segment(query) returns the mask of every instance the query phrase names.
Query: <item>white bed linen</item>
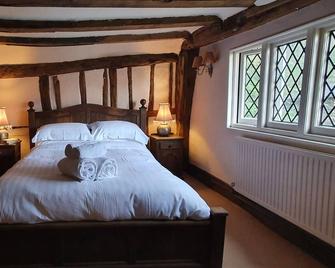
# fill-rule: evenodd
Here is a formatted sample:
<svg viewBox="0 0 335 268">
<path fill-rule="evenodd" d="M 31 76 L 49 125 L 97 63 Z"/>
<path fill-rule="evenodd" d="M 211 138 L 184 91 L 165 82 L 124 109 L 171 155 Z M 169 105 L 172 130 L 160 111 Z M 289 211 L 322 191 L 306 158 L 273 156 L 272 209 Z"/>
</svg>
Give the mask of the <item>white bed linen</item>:
<svg viewBox="0 0 335 268">
<path fill-rule="evenodd" d="M 57 162 L 64 157 L 64 148 L 68 142 L 45 142 L 37 147 L 26 157 L 20 161 L 4 175 L 0 179 L 0 223 L 34 223 L 56 221 L 66 221 L 97 220 L 102 221 L 136 219 L 207 219 L 211 213 L 209 207 L 191 187 L 159 164 L 145 146 L 133 141 L 112 141 L 105 142 L 108 149 L 108 156 L 117 160 L 118 168 L 118 176 L 112 179 L 101 181 L 88 181 L 78 182 L 61 174 L 57 167 Z M 83 142 L 76 142 L 71 144 L 79 145 Z"/>
</svg>

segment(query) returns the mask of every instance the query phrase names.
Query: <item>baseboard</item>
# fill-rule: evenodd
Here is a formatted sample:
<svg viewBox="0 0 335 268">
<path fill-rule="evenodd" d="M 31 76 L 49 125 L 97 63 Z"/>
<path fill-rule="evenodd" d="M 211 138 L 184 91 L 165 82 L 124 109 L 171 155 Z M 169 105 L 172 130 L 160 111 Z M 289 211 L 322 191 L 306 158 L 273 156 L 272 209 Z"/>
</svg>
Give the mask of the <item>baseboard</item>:
<svg viewBox="0 0 335 268">
<path fill-rule="evenodd" d="M 274 231 L 292 243 L 296 245 L 310 255 L 329 267 L 334 267 L 335 259 L 335 248 L 313 235 L 283 218 L 237 192 L 228 184 L 198 167 L 190 163 L 186 171 L 195 178 L 240 206 L 241 207 L 246 210 Z"/>
</svg>

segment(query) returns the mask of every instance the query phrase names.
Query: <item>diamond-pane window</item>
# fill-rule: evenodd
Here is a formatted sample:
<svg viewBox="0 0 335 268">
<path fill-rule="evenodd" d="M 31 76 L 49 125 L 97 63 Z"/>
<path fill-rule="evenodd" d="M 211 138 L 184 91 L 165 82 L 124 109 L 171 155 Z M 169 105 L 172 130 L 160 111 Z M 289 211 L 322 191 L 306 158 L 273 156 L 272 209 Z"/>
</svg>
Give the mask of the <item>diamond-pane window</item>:
<svg viewBox="0 0 335 268">
<path fill-rule="evenodd" d="M 243 95 L 243 117 L 247 119 L 253 119 L 257 118 L 258 112 L 259 89 L 260 85 L 261 60 L 261 53 L 259 52 L 244 55 L 244 70 L 243 70 L 244 80 L 243 78 L 244 84 L 242 85 Z"/>
<path fill-rule="evenodd" d="M 335 31 L 330 31 L 327 40 L 326 64 L 325 69 L 323 86 L 323 90 L 321 102 L 321 110 L 320 125 L 328 127 L 335 127 Z"/>
<path fill-rule="evenodd" d="M 276 49 L 277 54 L 276 59 L 275 73 L 274 90 L 273 113 L 273 121 L 289 123 L 294 123 L 295 125 L 298 121 L 301 91 L 302 86 L 304 62 L 305 58 L 306 39 L 301 40 L 288 43 L 278 46 Z"/>
</svg>

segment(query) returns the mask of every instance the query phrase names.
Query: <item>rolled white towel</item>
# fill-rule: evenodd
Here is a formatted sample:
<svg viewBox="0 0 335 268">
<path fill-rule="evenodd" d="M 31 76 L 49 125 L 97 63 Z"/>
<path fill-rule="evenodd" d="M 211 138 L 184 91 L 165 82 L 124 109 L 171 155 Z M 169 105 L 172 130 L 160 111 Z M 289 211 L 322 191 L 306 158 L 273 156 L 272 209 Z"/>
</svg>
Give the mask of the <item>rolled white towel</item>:
<svg viewBox="0 0 335 268">
<path fill-rule="evenodd" d="M 117 176 L 118 174 L 118 168 L 116 160 L 114 159 L 107 158 L 106 160 L 105 158 L 99 168 L 98 174 L 97 175 L 96 180 L 102 180 L 112 178 Z"/>
<path fill-rule="evenodd" d="M 93 158 L 97 158 L 105 156 L 107 152 L 107 148 L 106 143 L 102 142 L 98 142 L 94 143 L 87 143 L 74 147 L 70 144 L 68 144 L 65 148 L 65 155 L 70 158 L 75 159 Z"/>
<path fill-rule="evenodd" d="M 100 162 L 100 160 L 94 159 L 79 159 L 67 158 L 63 158 L 63 159 L 59 161 L 57 165 L 60 171 L 65 175 L 76 178 L 80 181 L 85 180 L 89 180 L 93 181 L 96 180 L 97 175 Z"/>
</svg>

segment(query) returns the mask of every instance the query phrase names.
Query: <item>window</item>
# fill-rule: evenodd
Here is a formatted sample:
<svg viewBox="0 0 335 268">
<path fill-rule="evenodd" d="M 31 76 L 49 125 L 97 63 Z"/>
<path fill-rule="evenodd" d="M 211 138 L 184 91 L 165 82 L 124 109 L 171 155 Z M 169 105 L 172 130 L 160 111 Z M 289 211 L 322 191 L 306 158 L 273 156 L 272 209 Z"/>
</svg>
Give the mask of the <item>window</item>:
<svg viewBox="0 0 335 268">
<path fill-rule="evenodd" d="M 321 112 L 319 124 L 320 126 L 331 127 L 335 128 L 335 31 L 328 32 L 327 45 L 325 65 L 325 70 L 323 76 L 322 94 L 321 105 Z"/>
<path fill-rule="evenodd" d="M 331 143 L 335 143 L 335 16 L 333 16 L 258 42 L 232 51 L 231 62 L 233 67 L 231 73 L 230 94 L 232 101 L 229 108 L 230 109 L 228 125 L 230 127 L 277 134 Z"/>
<path fill-rule="evenodd" d="M 258 111 L 259 92 L 260 84 L 261 57 L 260 50 L 256 51 L 250 51 L 241 55 L 240 73 L 241 81 L 239 91 L 240 96 L 240 100 L 239 109 L 241 110 L 240 115 L 239 122 L 243 123 L 243 122 L 252 124 L 256 122 Z"/>
<path fill-rule="evenodd" d="M 298 120 L 300 103 L 304 62 L 305 57 L 306 39 L 296 41 L 281 45 L 276 48 L 276 64 L 275 75 L 274 90 L 273 113 L 272 120 L 280 122 L 293 123 L 297 124 Z"/>
</svg>

